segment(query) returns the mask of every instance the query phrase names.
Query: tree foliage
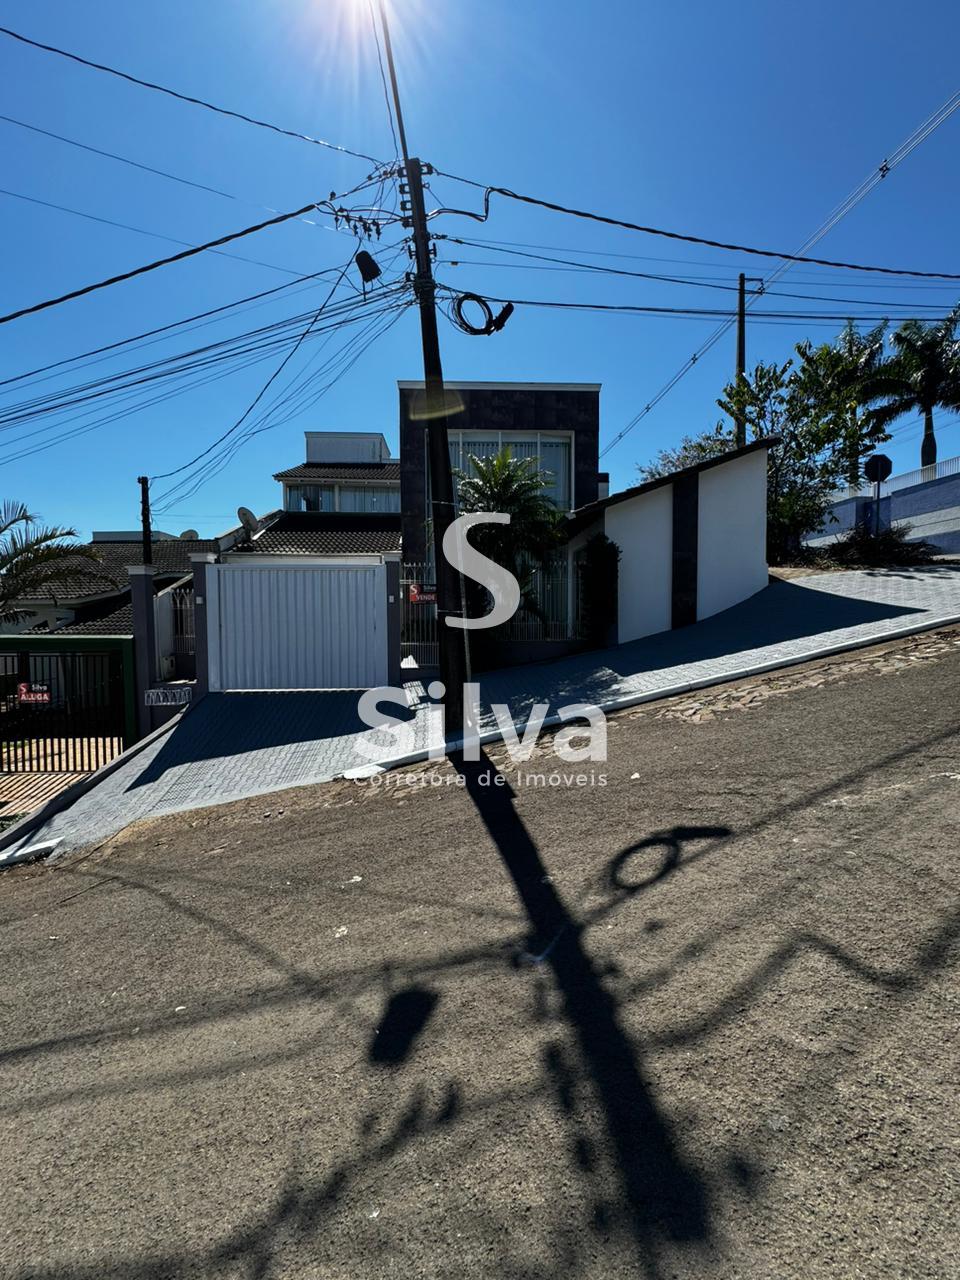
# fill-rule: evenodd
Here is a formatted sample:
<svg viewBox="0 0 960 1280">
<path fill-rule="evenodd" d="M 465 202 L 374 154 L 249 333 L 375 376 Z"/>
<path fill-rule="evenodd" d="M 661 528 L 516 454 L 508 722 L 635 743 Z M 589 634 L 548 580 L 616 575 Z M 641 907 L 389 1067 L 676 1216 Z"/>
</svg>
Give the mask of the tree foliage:
<svg viewBox="0 0 960 1280">
<path fill-rule="evenodd" d="M 870 380 L 871 399 L 876 403 L 869 413 L 870 420 L 879 428 L 885 429 L 900 417 L 916 413 L 923 414 L 924 430 L 921 448 L 921 466 L 934 465 L 938 457 L 934 423 L 934 411 L 938 409 L 960 411 L 960 337 L 956 334 L 960 320 L 960 305 L 942 321 L 926 324 L 917 320 L 907 320 L 894 332 L 892 340 L 894 352 Z"/>
<path fill-rule="evenodd" d="M 99 564 L 99 558 L 93 548 L 76 542 L 76 531 L 70 528 L 40 525 L 38 518 L 22 503 L 6 500 L 0 508 L 0 623 L 18 622 L 30 616 L 31 611 L 22 607 L 18 602 L 37 598 L 52 581 L 69 581 L 90 573 L 90 563 Z"/>
<path fill-rule="evenodd" d="M 759 363 L 751 373 L 726 386 L 718 404 L 732 422 L 743 419 L 748 439 L 777 438 L 768 453 L 768 555 L 775 564 L 798 554 L 804 537 L 823 526 L 832 493 L 846 484 L 859 482 L 862 459 L 887 438 L 886 419 L 869 408 L 880 394 L 886 372 L 884 357 L 885 323 L 863 334 L 849 323 L 834 342 L 814 345 L 806 341 L 797 345 L 794 357 L 782 363 Z M 663 451 L 652 461 L 639 468 L 641 479 L 652 479 L 709 459 L 735 447 L 734 427 L 723 421 L 699 435 L 685 437 L 677 448 Z"/>
<path fill-rule="evenodd" d="M 707 461 L 736 447 L 735 429 L 724 421 L 719 421 L 714 428 L 699 435 L 688 435 L 683 437 L 679 445 L 674 448 L 663 450 L 650 462 L 637 466 L 641 481 L 654 480 L 691 466 Z"/>
<path fill-rule="evenodd" d="M 486 458 L 470 457 L 472 474 L 456 471 L 460 512 L 500 512 L 511 516 L 509 524 L 481 524 L 470 531 L 470 541 L 482 553 L 509 570 L 520 583 L 522 608 L 539 615 L 540 609 L 532 588 L 535 567 L 545 565 L 563 540 L 563 523 L 559 510 L 546 495 L 547 479 L 540 470 L 537 458 L 513 458 L 509 446 L 504 446 L 498 453 Z M 482 613 L 485 607 L 473 607 L 478 603 L 472 600 L 470 613 Z"/>
</svg>

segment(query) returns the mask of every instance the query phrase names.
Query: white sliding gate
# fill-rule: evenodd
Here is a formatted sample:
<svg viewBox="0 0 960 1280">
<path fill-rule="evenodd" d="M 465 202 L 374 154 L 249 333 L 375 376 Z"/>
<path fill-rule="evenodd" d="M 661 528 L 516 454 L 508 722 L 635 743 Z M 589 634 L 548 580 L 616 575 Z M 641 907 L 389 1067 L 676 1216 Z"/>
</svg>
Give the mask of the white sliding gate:
<svg viewBox="0 0 960 1280">
<path fill-rule="evenodd" d="M 207 602 L 210 690 L 363 689 L 387 683 L 388 661 L 386 568 L 383 564 L 357 566 L 297 566 L 224 564 L 207 566 Z"/>
</svg>

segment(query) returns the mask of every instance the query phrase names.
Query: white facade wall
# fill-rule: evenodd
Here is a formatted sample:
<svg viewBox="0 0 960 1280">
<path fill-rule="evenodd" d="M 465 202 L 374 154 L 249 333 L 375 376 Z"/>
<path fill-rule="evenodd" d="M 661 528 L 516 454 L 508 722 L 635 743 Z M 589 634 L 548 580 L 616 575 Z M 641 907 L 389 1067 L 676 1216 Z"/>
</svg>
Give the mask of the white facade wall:
<svg viewBox="0 0 960 1280">
<path fill-rule="evenodd" d="M 379 433 L 335 432 L 305 432 L 306 463 L 380 463 L 389 460 L 389 448 L 383 435 Z"/>
<path fill-rule="evenodd" d="M 618 641 L 623 643 L 670 628 L 672 621 L 672 530 L 673 486 L 666 485 L 606 508 L 604 512 L 604 532 L 622 549 L 619 572 Z"/>
<path fill-rule="evenodd" d="M 699 478 L 699 529 L 698 536 L 697 619 L 704 619 L 730 607 L 763 589 L 768 581 L 766 554 L 766 508 L 767 452 L 760 449 L 741 458 L 701 471 Z"/>
</svg>

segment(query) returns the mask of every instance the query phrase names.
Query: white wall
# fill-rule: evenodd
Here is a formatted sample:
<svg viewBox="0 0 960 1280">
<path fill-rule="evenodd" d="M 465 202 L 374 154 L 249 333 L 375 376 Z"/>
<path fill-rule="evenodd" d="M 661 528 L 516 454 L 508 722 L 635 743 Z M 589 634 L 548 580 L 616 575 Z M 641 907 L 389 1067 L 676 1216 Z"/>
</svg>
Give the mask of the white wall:
<svg viewBox="0 0 960 1280">
<path fill-rule="evenodd" d="M 379 463 L 389 459 L 389 449 L 383 435 L 379 433 L 340 432 L 305 432 L 306 462 L 310 463 L 333 462 Z"/>
<path fill-rule="evenodd" d="M 703 471 L 699 477 L 698 598 L 697 620 L 716 614 L 763 589 L 768 581 L 766 557 L 766 504 L 767 450 L 760 449 L 741 458 Z"/>
<path fill-rule="evenodd" d="M 670 628 L 672 620 L 672 485 L 665 485 L 649 492 L 608 507 L 604 513 L 604 531 L 621 549 L 619 581 L 618 642 L 623 643 Z"/>
</svg>

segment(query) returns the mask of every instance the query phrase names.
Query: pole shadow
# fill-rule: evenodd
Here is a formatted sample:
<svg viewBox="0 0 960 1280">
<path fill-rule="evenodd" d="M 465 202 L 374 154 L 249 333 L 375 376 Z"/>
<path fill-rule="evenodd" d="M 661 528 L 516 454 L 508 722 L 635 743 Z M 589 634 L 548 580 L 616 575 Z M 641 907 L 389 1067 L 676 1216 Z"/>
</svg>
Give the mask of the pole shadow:
<svg viewBox="0 0 960 1280">
<path fill-rule="evenodd" d="M 471 762 L 458 755 L 451 758 L 513 882 L 532 928 L 526 957 L 530 963 L 549 965 L 562 999 L 564 1013 L 575 1040 L 590 1083 L 600 1105 L 606 1137 L 620 1185 L 624 1215 L 649 1273 L 656 1273 L 659 1251 L 668 1242 L 706 1246 L 712 1234 L 710 1209 L 705 1183 L 681 1152 L 670 1123 L 658 1107 L 653 1087 L 644 1073 L 637 1049 L 620 1024 L 617 1002 L 605 988 L 600 973 L 582 945 L 583 926 L 574 918 L 550 881 L 538 849 L 515 809 L 515 794 L 508 781 L 494 785 L 498 770 L 483 752 L 479 761 Z M 611 1207 L 600 1200 L 594 1207 L 594 1227 L 602 1232 L 614 1225 Z M 479 781 L 487 773 L 489 786 Z"/>
</svg>

